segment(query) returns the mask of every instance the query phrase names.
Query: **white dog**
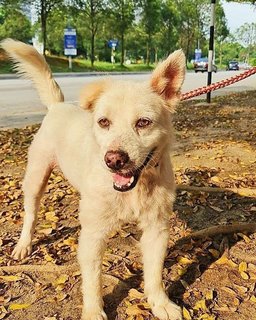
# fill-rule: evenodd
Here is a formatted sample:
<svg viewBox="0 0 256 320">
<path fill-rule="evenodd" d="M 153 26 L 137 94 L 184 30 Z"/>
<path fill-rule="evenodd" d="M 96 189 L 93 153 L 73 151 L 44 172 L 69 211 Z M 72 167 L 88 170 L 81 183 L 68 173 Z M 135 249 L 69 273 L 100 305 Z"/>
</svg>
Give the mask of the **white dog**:
<svg viewBox="0 0 256 320">
<path fill-rule="evenodd" d="M 137 221 L 138 227 L 142 229 L 141 246 L 143 254 L 145 293 L 154 315 L 162 320 L 182 320 L 181 309 L 167 297 L 162 282 L 162 272 L 169 236 L 169 217 L 175 197 L 174 177 L 170 159 L 170 152 L 172 145 L 172 114 L 179 99 L 180 89 L 184 79 L 185 69 L 185 57 L 181 50 L 176 51 L 158 65 L 148 82 L 142 83 L 108 80 L 98 81 L 89 85 L 83 89 L 80 100 L 80 106 L 65 103 L 61 90 L 55 81 L 45 60 L 33 47 L 11 39 L 6 39 L 0 44 L 15 63 L 18 71 L 33 81 L 42 101 L 49 110 L 30 148 L 27 168 L 23 186 L 25 201 L 25 213 L 24 223 L 20 239 L 12 254 L 15 259 L 23 258 L 31 253 L 31 242 L 36 223 L 39 202 L 52 169 L 58 165 L 70 182 L 81 193 L 80 212 L 81 231 L 78 254 L 82 274 L 84 302 L 82 320 L 97 320 L 108 319 L 103 309 L 101 274 L 102 261 L 105 245 L 105 240 L 109 233 L 118 228 L 124 223 L 133 220 Z"/>
</svg>

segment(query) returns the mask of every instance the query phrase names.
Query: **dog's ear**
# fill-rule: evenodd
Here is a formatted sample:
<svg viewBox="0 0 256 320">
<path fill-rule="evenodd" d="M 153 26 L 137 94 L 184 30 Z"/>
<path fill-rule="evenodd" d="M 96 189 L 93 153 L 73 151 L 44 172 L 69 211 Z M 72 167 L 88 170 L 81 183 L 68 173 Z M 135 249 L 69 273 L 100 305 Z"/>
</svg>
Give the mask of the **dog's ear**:
<svg viewBox="0 0 256 320">
<path fill-rule="evenodd" d="M 109 86 L 110 80 L 103 79 L 105 80 L 102 80 L 96 81 L 86 85 L 85 86 L 81 91 L 80 95 L 79 104 L 83 109 L 89 110 L 93 110 L 95 104 L 97 100 L 101 95 L 107 88 Z"/>
<path fill-rule="evenodd" d="M 174 106 L 179 98 L 180 92 L 181 87 L 183 83 L 185 75 L 185 67 L 186 65 L 185 56 L 182 50 L 177 50 L 168 56 L 168 58 L 159 64 L 153 72 L 150 82 L 151 88 L 158 94 L 166 101 L 168 106 Z"/>
</svg>

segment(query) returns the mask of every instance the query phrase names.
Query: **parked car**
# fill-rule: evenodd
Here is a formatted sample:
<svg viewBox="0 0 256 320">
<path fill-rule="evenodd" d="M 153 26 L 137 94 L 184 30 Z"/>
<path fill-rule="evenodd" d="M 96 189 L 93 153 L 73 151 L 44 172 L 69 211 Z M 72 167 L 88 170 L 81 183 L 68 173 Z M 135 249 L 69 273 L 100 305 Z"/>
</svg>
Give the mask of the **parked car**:
<svg viewBox="0 0 256 320">
<path fill-rule="evenodd" d="M 239 70 L 239 63 L 236 61 L 229 61 L 227 65 L 227 66 L 226 70 Z"/>
<path fill-rule="evenodd" d="M 199 72 L 207 72 L 208 70 L 208 59 L 206 58 L 201 58 L 201 59 L 194 61 L 194 69 L 196 73 Z M 217 72 L 217 66 L 213 64 L 212 69 L 213 72 Z"/>
<path fill-rule="evenodd" d="M 251 68 L 252 68 L 252 66 L 245 62 L 239 62 L 239 69 L 242 70 L 247 70 Z"/>
</svg>

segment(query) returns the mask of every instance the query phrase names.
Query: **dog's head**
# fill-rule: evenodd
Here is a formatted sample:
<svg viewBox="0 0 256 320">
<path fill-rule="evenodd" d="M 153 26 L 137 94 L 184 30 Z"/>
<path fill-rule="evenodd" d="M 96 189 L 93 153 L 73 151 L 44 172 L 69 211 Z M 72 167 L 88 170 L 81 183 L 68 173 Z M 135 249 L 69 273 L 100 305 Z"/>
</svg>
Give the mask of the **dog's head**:
<svg viewBox="0 0 256 320">
<path fill-rule="evenodd" d="M 171 135 L 171 114 L 174 110 L 176 104 L 179 99 L 180 89 L 184 79 L 185 69 L 185 57 L 182 51 L 178 50 L 173 53 L 164 61 L 157 66 L 152 75 L 149 82 L 141 83 L 122 81 L 102 80 L 88 85 L 83 90 L 80 99 L 80 106 L 92 112 L 94 120 L 93 129 L 96 140 L 102 153 L 102 159 L 106 168 L 111 172 L 113 179 L 113 185 L 115 190 L 122 191 L 128 191 L 135 187 L 144 168 L 148 166 L 156 165 L 163 149 L 170 143 Z"/>
</svg>

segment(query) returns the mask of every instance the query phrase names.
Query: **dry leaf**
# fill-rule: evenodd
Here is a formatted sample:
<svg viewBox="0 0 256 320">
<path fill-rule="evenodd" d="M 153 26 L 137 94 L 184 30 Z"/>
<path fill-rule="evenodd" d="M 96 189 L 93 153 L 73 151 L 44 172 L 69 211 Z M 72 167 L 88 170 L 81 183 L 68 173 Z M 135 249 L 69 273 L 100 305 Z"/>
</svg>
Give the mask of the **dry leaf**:
<svg viewBox="0 0 256 320">
<path fill-rule="evenodd" d="M 7 276 L 0 276 L 0 279 L 4 280 L 6 282 L 10 282 L 19 281 L 23 279 L 22 277 L 18 276 L 9 275 Z"/>
<path fill-rule="evenodd" d="M 249 279 L 249 275 L 245 272 L 240 272 L 241 277 L 245 280 L 248 280 Z"/>
<path fill-rule="evenodd" d="M 26 308 L 30 307 L 31 304 L 10 304 L 9 306 L 9 310 L 15 310 L 28 309 Z"/>
<path fill-rule="evenodd" d="M 192 320 L 192 319 L 188 310 L 184 307 L 183 306 L 182 311 L 184 319 L 185 320 Z"/>
<path fill-rule="evenodd" d="M 144 294 L 133 288 L 129 290 L 129 297 L 132 299 L 142 299 L 144 298 Z"/>
<path fill-rule="evenodd" d="M 246 262 L 242 262 L 240 263 L 238 268 L 240 273 L 246 271 L 247 271 L 247 263 Z"/>
<path fill-rule="evenodd" d="M 206 300 L 204 299 L 200 299 L 202 300 L 198 300 L 193 308 L 195 310 L 201 310 L 206 311 L 207 309 L 206 304 Z"/>
<path fill-rule="evenodd" d="M 224 255 L 216 261 L 215 262 L 216 264 L 221 265 L 225 264 L 228 265 L 233 268 L 237 267 L 237 264 L 235 263 L 230 259 L 229 259 Z"/>
</svg>

